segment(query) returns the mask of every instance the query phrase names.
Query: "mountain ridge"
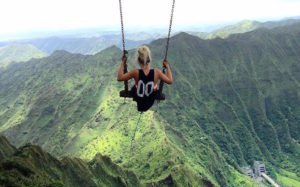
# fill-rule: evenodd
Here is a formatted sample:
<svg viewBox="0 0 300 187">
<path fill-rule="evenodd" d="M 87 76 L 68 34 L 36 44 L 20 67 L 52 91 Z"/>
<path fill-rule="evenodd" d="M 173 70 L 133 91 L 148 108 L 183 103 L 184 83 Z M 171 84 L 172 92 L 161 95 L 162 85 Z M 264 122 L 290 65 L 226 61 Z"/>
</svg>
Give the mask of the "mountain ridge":
<svg viewBox="0 0 300 187">
<path fill-rule="evenodd" d="M 80 186 L 84 185 L 91 186 L 137 186 L 135 185 L 141 186 L 138 179 L 134 173 L 125 171 L 115 164 L 107 157 L 103 156 L 99 153 L 90 162 L 86 162 L 78 158 L 63 157 L 60 161 L 48 153 L 43 151 L 39 146 L 28 144 L 26 144 L 17 149 L 15 147 L 13 152 L 4 159 L 0 159 L 0 171 L 1 175 L 0 184 L 8 186 L 29 185 L 47 185 L 70 186 Z M 0 134 L 0 152 L 7 151 L 2 145 L 7 143 L 6 138 Z"/>
<path fill-rule="evenodd" d="M 18 148 L 19 149 L 14 148 L 14 152 L 0 160 L 0 172 L 1 176 L 0 180 L 0 184 L 8 186 L 29 185 L 41 185 L 74 186 L 114 186 L 173 186 L 178 184 L 178 179 L 174 178 L 174 174 L 167 175 L 167 177 L 155 182 L 147 183 L 140 183 L 138 177 L 132 172 L 123 169 L 119 166 L 112 162 L 110 158 L 97 153 L 91 161 L 85 161 L 79 158 L 63 157 L 59 159 L 44 151 L 38 146 L 28 143 Z M 0 135 L 0 152 L 7 151 L 3 144 L 9 143 L 4 136 Z M 214 186 L 210 181 L 204 179 L 196 181 L 199 185 L 201 183 L 205 186 L 211 187 Z M 173 170 L 172 173 L 177 173 L 179 168 Z M 185 167 L 181 169 L 188 171 Z"/>
</svg>

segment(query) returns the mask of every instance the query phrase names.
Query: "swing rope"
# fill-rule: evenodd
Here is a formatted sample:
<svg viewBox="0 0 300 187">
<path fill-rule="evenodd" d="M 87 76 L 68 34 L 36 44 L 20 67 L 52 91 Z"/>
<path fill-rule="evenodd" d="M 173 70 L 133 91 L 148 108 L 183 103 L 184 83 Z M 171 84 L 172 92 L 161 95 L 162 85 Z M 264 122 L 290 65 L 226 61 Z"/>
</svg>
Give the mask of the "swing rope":
<svg viewBox="0 0 300 187">
<path fill-rule="evenodd" d="M 124 55 L 126 50 L 125 47 L 125 43 L 124 30 L 123 17 L 122 4 L 121 0 L 119 0 L 119 4 L 120 14 L 121 27 L 122 35 L 122 41 L 123 53 Z"/>
<path fill-rule="evenodd" d="M 165 54 L 164 60 L 167 60 L 168 51 L 169 47 L 169 43 L 171 32 L 173 20 L 173 17 L 175 5 L 175 0 L 173 0 L 171 12 L 170 22 L 169 24 L 169 28 L 167 40 Z M 162 97 L 162 94 L 164 82 L 161 80 L 160 79 L 159 88 L 159 96 Z M 163 64 L 163 72 L 165 75 L 166 68 L 165 64 L 164 66 Z"/>
<path fill-rule="evenodd" d="M 133 148 L 134 144 L 133 144 L 135 140 L 134 141 L 135 137 L 135 136 L 137 129 L 138 126 L 143 112 L 140 112 L 140 115 L 138 121 L 134 130 L 133 136 L 132 136 L 130 149 L 131 151 L 131 157 L 132 155 L 133 150 L 134 146 Z"/>
<path fill-rule="evenodd" d="M 168 49 L 169 47 L 169 43 L 172 27 L 173 19 L 175 4 L 175 0 L 173 0 L 171 12 L 171 14 L 169 26 L 167 41 L 166 46 L 165 55 L 164 60 L 167 60 Z"/>
<path fill-rule="evenodd" d="M 169 47 L 169 42 L 171 34 L 173 19 L 175 4 L 175 0 L 173 0 L 172 4 L 170 20 L 169 25 L 168 35 L 166 45 L 164 60 L 167 60 L 168 51 Z M 125 39 L 124 28 L 123 17 L 122 4 L 122 0 L 119 0 L 120 17 L 121 23 L 122 38 L 123 56 L 128 54 L 128 53 L 125 47 Z M 124 81 L 124 85 L 125 89 L 124 90 L 120 92 L 120 96 L 123 97 L 124 97 L 124 103 L 127 96 L 128 97 L 132 97 L 128 90 L 128 81 Z M 162 92 L 164 83 L 163 81 L 160 81 L 159 85 L 158 96 L 156 99 L 157 100 L 164 100 L 165 98 Z M 124 74 L 128 72 L 127 69 L 127 63 L 125 63 L 124 66 Z M 163 64 L 163 72 L 165 75 L 166 71 L 166 68 Z"/>
<path fill-rule="evenodd" d="M 125 57 L 128 53 L 128 52 L 125 47 L 125 43 L 124 28 L 123 17 L 122 4 L 121 0 L 119 0 L 120 17 L 121 23 L 122 39 L 123 57 L 124 55 Z M 128 93 L 128 81 L 124 81 L 125 93 Z M 127 63 L 125 63 L 124 66 L 123 72 L 124 74 L 128 72 L 127 67 Z M 124 104 L 126 100 L 126 95 L 124 98 Z"/>
</svg>

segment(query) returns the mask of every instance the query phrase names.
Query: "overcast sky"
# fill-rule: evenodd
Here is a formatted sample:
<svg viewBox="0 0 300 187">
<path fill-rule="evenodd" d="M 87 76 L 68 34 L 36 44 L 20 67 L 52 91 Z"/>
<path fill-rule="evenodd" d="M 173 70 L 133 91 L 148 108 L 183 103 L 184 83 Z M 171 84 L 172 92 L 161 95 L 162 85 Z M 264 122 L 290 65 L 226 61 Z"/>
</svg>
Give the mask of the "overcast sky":
<svg viewBox="0 0 300 187">
<path fill-rule="evenodd" d="M 52 31 L 94 27 L 108 27 L 119 26 L 120 22 L 118 0 L 1 0 L 0 21 L 0 34 L 15 33 L 50 30 Z M 230 22 L 247 19 L 254 20 L 266 20 L 300 15 L 300 0 L 176 0 L 174 20 L 174 27 L 178 26 L 193 25 L 197 26 Z M 124 19 L 126 28 L 135 26 L 142 27 L 167 27 L 169 20 L 172 0 L 122 0 L 123 5 Z"/>
</svg>

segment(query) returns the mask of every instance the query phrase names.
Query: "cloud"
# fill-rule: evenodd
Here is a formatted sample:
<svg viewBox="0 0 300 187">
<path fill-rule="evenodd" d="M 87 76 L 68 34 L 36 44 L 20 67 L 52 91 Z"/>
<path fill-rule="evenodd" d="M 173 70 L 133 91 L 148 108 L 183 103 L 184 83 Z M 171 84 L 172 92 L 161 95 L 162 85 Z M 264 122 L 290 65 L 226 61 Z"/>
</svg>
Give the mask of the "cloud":
<svg viewBox="0 0 300 187">
<path fill-rule="evenodd" d="M 28 0 L 24 1 L 16 0 L 1 0 L 0 20 L 1 26 L 0 33 L 22 32 L 34 30 L 55 30 L 107 26 L 118 26 L 120 23 L 118 1 L 114 0 Z M 174 26 L 210 24 L 225 22 L 236 21 L 244 19 L 264 19 L 286 17 L 295 16 L 300 14 L 300 0 L 205 0 L 176 0 L 174 20 Z M 169 22 L 172 0 L 123 0 L 124 21 L 126 28 L 135 26 L 142 27 L 163 27 L 167 26 Z"/>
</svg>

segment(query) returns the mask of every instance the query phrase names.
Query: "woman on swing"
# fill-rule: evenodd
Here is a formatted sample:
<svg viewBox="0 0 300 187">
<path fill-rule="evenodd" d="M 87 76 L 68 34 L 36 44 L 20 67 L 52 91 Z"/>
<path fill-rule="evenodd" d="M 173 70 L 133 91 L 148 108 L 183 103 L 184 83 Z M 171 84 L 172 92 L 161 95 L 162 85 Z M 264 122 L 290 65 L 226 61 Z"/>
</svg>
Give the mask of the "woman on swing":
<svg viewBox="0 0 300 187">
<path fill-rule="evenodd" d="M 137 62 L 141 69 L 134 69 L 124 74 L 124 66 L 127 61 L 127 57 L 124 55 L 122 58 L 122 60 L 118 74 L 118 81 L 125 81 L 134 78 L 135 82 L 135 86 L 132 87 L 131 91 L 133 95 L 134 99 L 137 103 L 138 111 L 144 112 L 148 110 L 153 104 L 155 100 L 157 93 L 157 85 L 159 80 L 160 80 L 168 84 L 172 84 L 173 80 L 171 71 L 167 59 L 163 63 L 167 71 L 167 75 L 161 72 L 161 70 L 157 68 L 153 69 L 150 69 L 151 55 L 150 49 L 144 45 L 139 47 L 137 51 Z"/>
</svg>

